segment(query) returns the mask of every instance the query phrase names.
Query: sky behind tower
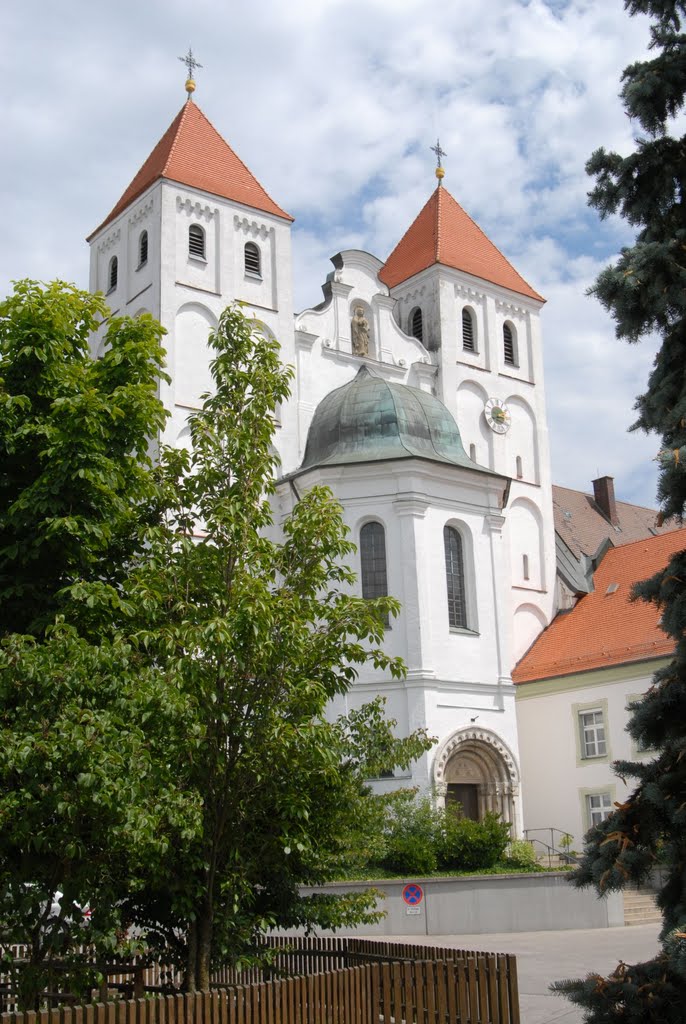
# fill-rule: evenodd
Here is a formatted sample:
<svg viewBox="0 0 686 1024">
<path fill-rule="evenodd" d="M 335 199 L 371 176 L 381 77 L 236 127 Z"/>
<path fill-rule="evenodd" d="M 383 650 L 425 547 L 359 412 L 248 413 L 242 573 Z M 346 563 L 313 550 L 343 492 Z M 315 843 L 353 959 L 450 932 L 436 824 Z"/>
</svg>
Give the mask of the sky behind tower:
<svg viewBox="0 0 686 1024">
<path fill-rule="evenodd" d="M 121 0 L 114 6 L 87 0 L 28 0 L 5 8 L 0 39 L 5 97 L 0 112 L 5 243 L 0 250 L 0 294 L 6 294 L 13 278 L 61 278 L 88 286 L 88 248 L 83 239 L 102 221 L 184 102 L 185 67 L 176 59 L 191 47 L 203 67 L 197 71 L 197 103 L 278 203 L 296 217 L 293 233 L 295 309 L 317 304 L 332 255 L 345 248 L 362 248 L 384 260 L 435 188 L 433 146 L 438 136 L 445 151 L 446 187 L 547 302 L 543 314 L 548 415 L 555 483 L 588 490 L 594 475 L 614 474 L 618 497 L 648 505 L 654 503 L 658 438 L 628 433 L 635 397 L 644 388 L 656 348 L 650 341 L 632 347 L 616 340 L 611 319 L 586 292 L 598 272 L 631 237 L 621 219 L 602 222 L 586 205 L 585 161 L 600 144 L 627 153 L 634 129 L 618 99 L 622 68 L 645 55 L 649 26 L 645 18 L 627 18 L 621 0 L 467 0 L 427 6 L 424 0 L 264 0 L 259 4 L 213 0 Z"/>
</svg>

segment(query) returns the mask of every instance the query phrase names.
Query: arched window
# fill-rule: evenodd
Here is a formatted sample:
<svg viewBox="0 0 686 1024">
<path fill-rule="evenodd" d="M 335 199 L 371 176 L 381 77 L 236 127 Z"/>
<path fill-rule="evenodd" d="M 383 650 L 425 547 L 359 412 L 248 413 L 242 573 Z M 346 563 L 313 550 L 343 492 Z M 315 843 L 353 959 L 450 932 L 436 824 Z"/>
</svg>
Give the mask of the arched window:
<svg viewBox="0 0 686 1024">
<path fill-rule="evenodd" d="M 246 274 L 253 276 L 261 277 L 261 255 L 259 247 L 254 242 L 247 242 L 244 248 L 244 266 Z"/>
<path fill-rule="evenodd" d="M 458 531 L 453 527 L 445 526 L 443 531 L 446 569 L 449 622 L 450 627 L 467 628 L 467 616 L 465 586 L 463 548 L 462 539 Z"/>
<path fill-rule="evenodd" d="M 462 333 L 463 349 L 466 351 L 475 351 L 475 341 L 474 318 L 472 311 L 468 307 L 464 307 L 462 311 Z"/>
<path fill-rule="evenodd" d="M 471 443 L 469 447 L 469 457 L 471 461 L 476 462 L 476 447 L 474 443 Z"/>
<path fill-rule="evenodd" d="M 362 596 L 366 599 L 372 599 L 388 595 L 387 568 L 385 537 L 384 527 L 378 522 L 369 522 L 362 526 L 360 533 L 360 553 Z"/>
<path fill-rule="evenodd" d="M 410 313 L 409 322 L 410 334 L 422 343 L 423 341 L 423 318 L 421 308 L 417 307 Z"/>
<path fill-rule="evenodd" d="M 147 230 L 143 230 L 139 236 L 138 253 L 138 266 L 139 268 L 146 264 L 148 259 L 148 234 Z"/>
<path fill-rule="evenodd" d="M 516 475 L 517 479 L 523 479 L 523 469 L 522 458 L 518 455 L 516 458 Z"/>
<path fill-rule="evenodd" d="M 108 293 L 116 289 L 118 281 L 118 258 L 114 255 L 110 260 L 108 272 Z"/>
<path fill-rule="evenodd" d="M 503 343 L 504 363 L 511 365 L 516 365 L 515 338 L 515 333 L 512 325 L 507 322 L 503 324 Z"/>
<path fill-rule="evenodd" d="M 189 256 L 205 259 L 205 233 L 203 229 L 200 225 L 194 224 L 189 227 L 188 243 L 189 251 Z"/>
</svg>

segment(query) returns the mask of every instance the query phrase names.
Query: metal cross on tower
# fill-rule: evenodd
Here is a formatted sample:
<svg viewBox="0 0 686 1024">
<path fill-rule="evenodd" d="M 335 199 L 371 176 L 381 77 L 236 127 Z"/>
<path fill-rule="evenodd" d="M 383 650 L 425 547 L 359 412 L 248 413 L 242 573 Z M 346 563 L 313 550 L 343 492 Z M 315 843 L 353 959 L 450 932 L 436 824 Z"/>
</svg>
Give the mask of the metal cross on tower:
<svg viewBox="0 0 686 1024">
<path fill-rule="evenodd" d="M 193 78 L 195 69 L 204 67 L 193 57 L 191 46 L 186 56 L 177 58 L 181 61 L 186 64 L 188 71 L 188 78 L 192 80 Z"/>
<path fill-rule="evenodd" d="M 437 167 L 441 167 L 442 163 L 442 158 L 448 154 L 441 148 L 440 144 L 440 140 L 437 139 L 436 145 L 429 148 L 436 154 L 437 162 Z"/>
</svg>

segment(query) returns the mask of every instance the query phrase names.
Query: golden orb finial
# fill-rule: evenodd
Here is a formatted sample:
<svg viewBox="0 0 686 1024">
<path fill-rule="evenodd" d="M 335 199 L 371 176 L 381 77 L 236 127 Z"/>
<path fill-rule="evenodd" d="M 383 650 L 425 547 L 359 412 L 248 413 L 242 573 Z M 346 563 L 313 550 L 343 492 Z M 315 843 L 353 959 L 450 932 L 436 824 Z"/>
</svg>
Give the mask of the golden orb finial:
<svg viewBox="0 0 686 1024">
<path fill-rule="evenodd" d="M 435 168 L 435 175 L 437 179 L 438 179 L 440 183 L 445 176 L 445 169 L 440 165 Z"/>
<path fill-rule="evenodd" d="M 185 85 L 185 89 L 190 98 L 190 95 L 195 91 L 196 87 L 196 82 L 191 78 L 187 78 Z"/>
</svg>

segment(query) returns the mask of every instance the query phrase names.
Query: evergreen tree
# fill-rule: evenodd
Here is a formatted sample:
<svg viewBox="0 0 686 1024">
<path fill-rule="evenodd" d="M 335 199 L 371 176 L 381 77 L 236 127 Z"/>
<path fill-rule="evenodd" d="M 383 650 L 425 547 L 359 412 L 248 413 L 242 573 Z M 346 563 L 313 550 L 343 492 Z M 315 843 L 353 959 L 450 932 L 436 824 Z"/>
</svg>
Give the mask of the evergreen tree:
<svg viewBox="0 0 686 1024">
<path fill-rule="evenodd" d="M 651 59 L 630 65 L 623 73 L 622 96 L 627 113 L 640 130 L 633 153 L 625 157 L 600 149 L 592 155 L 586 170 L 597 179 L 589 201 L 605 217 L 617 212 L 638 230 L 634 244 L 622 250 L 618 261 L 601 272 L 592 291 L 615 318 L 617 336 L 633 343 L 654 332 L 662 341 L 645 393 L 638 398 L 636 428 L 661 434 L 663 445 L 658 493 L 661 517 L 683 519 L 686 496 L 686 475 L 681 454 L 686 445 L 686 224 L 684 189 L 686 178 L 686 136 L 681 133 L 686 81 L 686 37 L 681 30 L 686 11 L 685 0 L 624 0 L 630 16 L 641 13 L 651 16 Z M 560 982 L 554 987 L 585 1008 L 588 1022 L 682 1022 L 686 1003 L 686 570 L 686 551 L 676 554 L 664 570 L 636 588 L 635 597 L 655 603 L 661 609 L 663 630 L 675 640 L 675 659 L 656 674 L 646 696 L 634 704 L 628 730 L 638 745 L 656 751 L 652 761 L 616 763 L 617 775 L 635 780 L 635 789 L 608 819 L 587 834 L 583 861 L 573 880 L 577 886 L 594 885 L 601 894 L 630 882 L 643 883 L 661 866 L 663 882 L 657 899 L 663 915 L 661 947 L 654 959 L 634 965 L 620 964 L 608 978 L 593 974 L 582 981 Z"/>
</svg>

